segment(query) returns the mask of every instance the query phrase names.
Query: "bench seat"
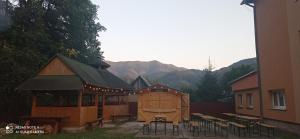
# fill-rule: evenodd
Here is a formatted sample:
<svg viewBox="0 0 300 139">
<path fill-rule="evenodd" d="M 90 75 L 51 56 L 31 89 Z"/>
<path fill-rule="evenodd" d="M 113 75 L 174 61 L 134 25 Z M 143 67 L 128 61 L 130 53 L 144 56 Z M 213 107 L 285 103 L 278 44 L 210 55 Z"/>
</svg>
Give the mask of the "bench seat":
<svg viewBox="0 0 300 139">
<path fill-rule="evenodd" d="M 277 127 L 272 125 L 261 123 L 257 123 L 258 125 L 268 128 L 275 128 Z"/>
<path fill-rule="evenodd" d="M 238 123 L 233 122 L 229 122 L 229 124 L 239 128 L 246 128 L 246 126 Z"/>
</svg>

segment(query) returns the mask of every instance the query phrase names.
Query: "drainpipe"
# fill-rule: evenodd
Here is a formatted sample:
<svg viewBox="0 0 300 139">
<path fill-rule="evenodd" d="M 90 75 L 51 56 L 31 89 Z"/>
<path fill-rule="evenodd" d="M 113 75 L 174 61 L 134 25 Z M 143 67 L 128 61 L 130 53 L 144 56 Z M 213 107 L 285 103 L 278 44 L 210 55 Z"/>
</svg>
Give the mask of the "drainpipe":
<svg viewBox="0 0 300 139">
<path fill-rule="evenodd" d="M 254 23 L 255 33 L 255 37 L 256 53 L 257 66 L 258 82 L 259 89 L 260 103 L 260 117 L 263 118 L 264 118 L 263 107 L 263 97 L 262 93 L 263 93 L 262 89 L 261 76 L 261 71 L 260 66 L 261 68 L 260 61 L 259 49 L 258 44 L 258 36 L 257 21 L 257 15 L 256 4 L 254 3 L 253 11 L 254 13 Z"/>
<path fill-rule="evenodd" d="M 242 2 L 241 4 L 245 4 L 246 5 L 253 8 L 254 22 L 255 38 L 256 55 L 257 66 L 258 82 L 260 102 L 260 117 L 263 118 L 264 118 L 263 109 L 263 98 L 262 94 L 261 79 L 260 58 L 258 44 L 258 34 L 257 30 L 258 32 L 257 25 L 257 16 L 256 11 L 257 13 L 256 6 L 256 0 L 255 2 L 254 0 L 253 5 L 249 5 L 251 4 L 245 2 L 245 3 Z"/>
</svg>

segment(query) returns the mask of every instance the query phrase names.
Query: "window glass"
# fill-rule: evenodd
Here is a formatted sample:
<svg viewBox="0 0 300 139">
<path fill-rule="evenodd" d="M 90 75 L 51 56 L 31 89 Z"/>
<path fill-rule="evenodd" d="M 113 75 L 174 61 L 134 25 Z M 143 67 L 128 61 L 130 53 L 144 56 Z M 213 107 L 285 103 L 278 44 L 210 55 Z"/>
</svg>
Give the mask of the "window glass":
<svg viewBox="0 0 300 139">
<path fill-rule="evenodd" d="M 95 106 L 95 94 L 83 94 L 82 99 L 82 106 Z"/>
<path fill-rule="evenodd" d="M 72 91 L 65 92 L 67 91 L 62 92 L 54 91 L 56 92 L 44 93 L 38 93 L 36 96 L 36 105 L 39 106 L 47 106 L 62 107 L 77 106 L 78 104 L 78 96 L 79 92 L 70 92 Z"/>
<path fill-rule="evenodd" d="M 119 96 L 119 104 L 126 104 L 127 102 L 127 98 L 129 97 L 125 96 Z"/>
<path fill-rule="evenodd" d="M 270 90 L 272 97 L 273 110 L 274 109 L 286 109 L 285 98 L 284 94 L 284 90 L 272 90 L 271 92 Z"/>
<path fill-rule="evenodd" d="M 284 106 L 285 105 L 284 102 L 284 98 L 283 93 L 278 93 L 279 97 L 279 106 Z"/>
<path fill-rule="evenodd" d="M 108 105 L 118 105 L 118 100 L 119 102 L 118 97 L 119 96 L 105 96 L 105 104 Z"/>
<path fill-rule="evenodd" d="M 128 97 L 126 96 L 105 96 L 105 105 L 115 105 L 126 104 L 127 102 Z"/>
<path fill-rule="evenodd" d="M 252 94 L 248 94 L 247 96 L 248 100 L 247 98 L 248 104 L 248 106 L 251 107 L 253 106 L 253 101 Z"/>
<path fill-rule="evenodd" d="M 242 95 L 238 95 L 239 102 L 239 106 L 242 107 L 243 105 L 243 99 Z"/>
<path fill-rule="evenodd" d="M 273 95 L 273 104 L 274 106 L 278 106 L 278 100 L 277 102 L 278 98 L 278 94 L 275 92 Z"/>
</svg>

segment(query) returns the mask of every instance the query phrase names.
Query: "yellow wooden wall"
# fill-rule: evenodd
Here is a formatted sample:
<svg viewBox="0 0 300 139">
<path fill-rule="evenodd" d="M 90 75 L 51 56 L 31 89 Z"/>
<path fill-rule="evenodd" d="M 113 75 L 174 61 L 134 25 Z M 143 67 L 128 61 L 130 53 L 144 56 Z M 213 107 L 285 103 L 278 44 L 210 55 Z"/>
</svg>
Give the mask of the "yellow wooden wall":
<svg viewBox="0 0 300 139">
<path fill-rule="evenodd" d="M 181 100 L 181 106 L 182 110 L 181 108 L 182 119 L 185 118 L 185 119 L 189 119 L 190 117 L 190 98 L 189 94 L 183 94 Z"/>
<path fill-rule="evenodd" d="M 74 71 L 73 73 L 72 70 L 63 63 L 60 59 L 56 57 L 57 58 L 55 58 L 48 63 L 49 64 L 45 66 L 39 73 L 39 75 L 74 75 Z"/>
<path fill-rule="evenodd" d="M 71 107 L 48 107 L 36 106 L 36 98 L 37 97 L 33 96 L 33 100 L 31 112 L 31 116 L 36 117 L 69 117 L 69 118 L 62 121 L 62 127 L 76 127 L 80 126 L 80 108 L 79 106 Z"/>
<path fill-rule="evenodd" d="M 98 102 L 97 98 L 94 106 L 81 106 L 81 99 L 82 91 L 79 96 L 78 105 L 79 106 L 67 107 L 43 106 L 36 106 L 36 98 L 37 97 L 33 96 L 33 100 L 32 107 L 31 116 L 40 117 L 70 117 L 64 120 L 63 119 L 62 127 L 78 127 L 83 126 L 88 122 L 94 121 L 97 119 L 98 109 L 98 105 L 97 107 Z"/>
<path fill-rule="evenodd" d="M 181 111 L 182 113 L 181 106 L 181 98 L 182 94 L 180 93 L 166 92 L 146 92 L 138 94 L 138 121 L 144 121 L 153 120 L 154 115 L 164 115 L 166 116 L 168 121 L 176 121 L 180 122 L 182 120 Z"/>
<path fill-rule="evenodd" d="M 129 114 L 128 109 L 128 104 L 122 104 L 118 105 L 104 105 L 103 108 L 103 116 L 104 120 L 110 120 L 112 119 L 112 115 L 127 115 Z"/>
</svg>

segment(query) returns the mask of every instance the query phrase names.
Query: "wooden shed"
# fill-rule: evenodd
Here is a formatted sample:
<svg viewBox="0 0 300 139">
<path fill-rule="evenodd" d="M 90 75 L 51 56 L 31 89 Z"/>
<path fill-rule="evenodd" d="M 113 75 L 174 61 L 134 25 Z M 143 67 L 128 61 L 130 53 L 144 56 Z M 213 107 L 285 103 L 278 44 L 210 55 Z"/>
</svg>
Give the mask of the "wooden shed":
<svg viewBox="0 0 300 139">
<path fill-rule="evenodd" d="M 151 121 L 157 115 L 164 115 L 167 119 L 168 122 L 176 121 L 180 122 L 185 118 L 189 119 L 189 112 L 190 105 L 189 98 L 189 94 L 184 93 L 178 90 L 160 84 L 156 84 L 147 88 L 145 88 L 139 91 L 138 96 L 138 121 Z"/>
<path fill-rule="evenodd" d="M 59 126 L 66 129 L 81 129 L 89 123 L 94 121 L 101 117 L 105 120 L 111 119 L 113 115 L 124 115 L 128 114 L 128 107 L 127 100 L 128 94 L 133 92 L 131 86 L 111 73 L 106 69 L 110 66 L 108 64 L 104 64 L 92 65 L 94 66 L 84 64 L 72 59 L 59 54 L 50 59 L 49 61 L 45 66 L 41 68 L 37 75 L 18 86 L 17 90 L 32 96 L 32 104 L 31 115 L 25 117 L 35 120 L 45 121 L 47 123 L 54 120 L 59 120 L 60 125 Z"/>
</svg>

